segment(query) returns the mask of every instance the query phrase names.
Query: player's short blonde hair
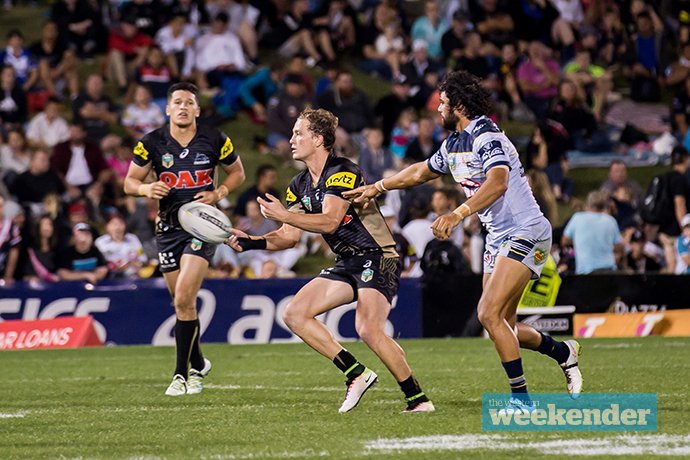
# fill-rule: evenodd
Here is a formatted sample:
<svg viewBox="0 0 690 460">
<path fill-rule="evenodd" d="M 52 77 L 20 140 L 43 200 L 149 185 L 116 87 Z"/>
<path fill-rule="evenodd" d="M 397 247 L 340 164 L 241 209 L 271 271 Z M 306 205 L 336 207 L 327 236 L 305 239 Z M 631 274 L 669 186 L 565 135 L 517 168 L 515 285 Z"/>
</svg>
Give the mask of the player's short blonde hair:
<svg viewBox="0 0 690 460">
<path fill-rule="evenodd" d="M 330 152 L 332 149 L 336 139 L 336 132 L 339 121 L 335 115 L 329 111 L 324 109 L 306 109 L 301 112 L 298 118 L 304 119 L 309 122 L 309 129 L 315 136 L 322 136 L 324 140 L 323 145 L 326 150 Z"/>
</svg>

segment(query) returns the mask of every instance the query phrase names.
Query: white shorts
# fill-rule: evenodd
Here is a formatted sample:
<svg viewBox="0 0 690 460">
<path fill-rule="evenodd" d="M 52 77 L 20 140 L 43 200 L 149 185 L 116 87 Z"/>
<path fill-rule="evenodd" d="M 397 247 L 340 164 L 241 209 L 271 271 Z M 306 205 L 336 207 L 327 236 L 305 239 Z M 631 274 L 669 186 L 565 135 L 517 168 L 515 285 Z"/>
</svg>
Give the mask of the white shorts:
<svg viewBox="0 0 690 460">
<path fill-rule="evenodd" d="M 504 256 L 521 262 L 532 271 L 532 280 L 538 280 L 542 270 L 550 253 L 552 241 L 552 227 L 545 217 L 524 228 L 519 228 L 497 238 L 487 237 L 486 248 L 484 256 L 484 273 L 493 273 L 496 256 Z"/>
</svg>

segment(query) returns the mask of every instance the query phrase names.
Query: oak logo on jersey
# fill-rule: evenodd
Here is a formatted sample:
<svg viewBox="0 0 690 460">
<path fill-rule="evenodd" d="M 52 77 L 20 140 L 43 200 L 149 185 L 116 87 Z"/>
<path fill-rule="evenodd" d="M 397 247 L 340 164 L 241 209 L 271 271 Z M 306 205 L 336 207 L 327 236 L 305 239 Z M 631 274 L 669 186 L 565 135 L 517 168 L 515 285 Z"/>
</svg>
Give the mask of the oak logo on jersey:
<svg viewBox="0 0 690 460">
<path fill-rule="evenodd" d="M 191 188 L 207 186 L 213 183 L 213 180 L 211 176 L 213 169 L 207 169 L 205 170 L 199 170 L 194 172 L 186 171 L 180 171 L 179 174 L 167 171 L 160 174 L 160 180 L 162 181 L 171 188 Z"/>
<path fill-rule="evenodd" d="M 301 201 L 303 205 L 307 210 L 312 211 L 312 206 L 311 202 L 310 197 L 306 196 L 302 197 Z"/>
<path fill-rule="evenodd" d="M 348 188 L 353 189 L 355 184 L 356 178 L 356 174 L 349 172 L 341 172 L 333 175 L 328 178 L 325 183 L 326 187 L 336 186 Z"/>
<path fill-rule="evenodd" d="M 297 198 L 291 190 L 290 187 L 288 187 L 286 193 L 286 201 L 289 202 L 293 202 L 297 200 Z"/>
<path fill-rule="evenodd" d="M 141 141 L 139 142 L 138 142 L 133 151 L 134 155 L 140 156 L 143 160 L 148 160 L 149 153 L 146 149 Z"/>
<path fill-rule="evenodd" d="M 167 153 L 163 155 L 162 156 L 162 164 L 165 168 L 169 168 L 173 166 L 174 160 L 173 154 Z"/>
<path fill-rule="evenodd" d="M 221 149 L 220 158 L 218 159 L 222 160 L 226 158 L 229 154 L 233 152 L 234 148 L 230 138 L 226 138 L 225 142 L 222 148 Z"/>
</svg>

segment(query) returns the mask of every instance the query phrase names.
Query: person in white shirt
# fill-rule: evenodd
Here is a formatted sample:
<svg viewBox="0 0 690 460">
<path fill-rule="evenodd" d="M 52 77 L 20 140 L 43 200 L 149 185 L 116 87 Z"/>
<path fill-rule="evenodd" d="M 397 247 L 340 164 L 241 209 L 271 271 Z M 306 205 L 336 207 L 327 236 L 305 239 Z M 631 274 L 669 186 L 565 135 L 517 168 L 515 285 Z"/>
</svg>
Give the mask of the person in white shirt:
<svg viewBox="0 0 690 460">
<path fill-rule="evenodd" d="M 151 103 L 151 94 L 147 87 L 139 86 L 135 89 L 134 102 L 127 107 L 124 112 L 122 122 L 128 134 L 134 138 L 139 139 L 150 132 L 163 126 L 165 119 L 161 110 L 157 105 Z"/>
<path fill-rule="evenodd" d="M 216 17 L 218 13 L 223 12 L 227 13 L 229 17 L 229 22 L 226 30 L 238 36 L 246 53 L 250 60 L 255 61 L 258 56 L 258 49 L 257 26 L 260 15 L 260 11 L 246 0 L 239 1 L 229 0 L 218 0 L 213 3 L 207 3 L 206 8 L 210 17 Z"/>
<path fill-rule="evenodd" d="M 429 212 L 428 205 L 422 200 L 417 200 L 410 205 L 409 213 L 411 220 L 402 229 L 401 233 L 413 247 L 415 252 L 420 259 L 422 259 L 425 249 L 428 243 L 435 238 L 434 234 L 429 221 L 426 219 Z M 421 268 L 421 264 L 417 263 L 409 272 L 408 277 L 421 277 L 423 273 Z"/>
<path fill-rule="evenodd" d="M 38 114 L 29 122 L 28 126 L 27 135 L 29 146 L 33 148 L 53 148 L 56 144 L 69 140 L 69 124 L 60 115 L 60 101 L 56 97 L 52 96 L 47 101 L 44 111 Z"/>
<path fill-rule="evenodd" d="M 110 218 L 106 226 L 106 234 L 96 239 L 95 244 L 105 258 L 107 262 L 109 277 L 114 278 L 124 277 L 129 278 L 136 278 L 141 268 L 147 262 L 147 258 L 140 240 L 133 234 L 126 232 L 126 224 L 124 218 L 119 214 L 113 214 Z"/>
<path fill-rule="evenodd" d="M 16 126 L 8 132 L 8 142 L 4 145 L 0 146 L 0 176 L 9 188 L 11 184 L 18 175 L 29 169 L 31 156 L 27 143 L 24 131 L 20 126 Z"/>
<path fill-rule="evenodd" d="M 179 14 L 171 19 L 169 23 L 158 31 L 155 37 L 155 41 L 160 47 L 166 57 L 167 63 L 171 70 L 174 76 L 179 76 L 180 70 L 184 68 L 186 59 L 190 59 L 192 66 L 194 61 L 194 44 L 199 32 L 198 27 L 187 22 L 186 16 Z"/>
</svg>

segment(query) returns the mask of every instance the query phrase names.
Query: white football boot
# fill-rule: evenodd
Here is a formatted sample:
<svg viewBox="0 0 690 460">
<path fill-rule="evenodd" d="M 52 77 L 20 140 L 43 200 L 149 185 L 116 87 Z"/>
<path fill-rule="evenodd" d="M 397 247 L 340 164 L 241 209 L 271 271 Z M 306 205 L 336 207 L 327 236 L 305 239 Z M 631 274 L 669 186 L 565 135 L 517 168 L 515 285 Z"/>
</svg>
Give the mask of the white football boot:
<svg viewBox="0 0 690 460">
<path fill-rule="evenodd" d="M 203 378 L 207 376 L 211 369 L 211 363 L 208 359 L 204 358 L 204 365 L 203 370 L 199 371 L 195 369 L 190 369 L 189 376 L 187 383 L 187 390 L 186 394 L 198 394 L 202 392 Z"/>
<path fill-rule="evenodd" d="M 582 391 L 583 379 L 578 366 L 578 357 L 581 353 L 581 346 L 576 340 L 567 340 L 563 342 L 568 346 L 570 353 L 568 358 L 564 363 L 560 365 L 566 377 L 567 385 L 567 390 L 571 397 L 571 398 L 576 399 Z"/>
<path fill-rule="evenodd" d="M 176 396 L 183 395 L 187 393 L 187 383 L 182 375 L 176 374 L 174 377 L 172 382 L 166 391 L 166 395 L 172 396 Z"/>
<path fill-rule="evenodd" d="M 366 367 L 364 372 L 355 378 L 346 382 L 348 387 L 346 396 L 344 401 L 339 409 L 340 413 L 348 412 L 356 406 L 366 391 L 374 385 L 377 381 L 377 374 Z"/>
</svg>

